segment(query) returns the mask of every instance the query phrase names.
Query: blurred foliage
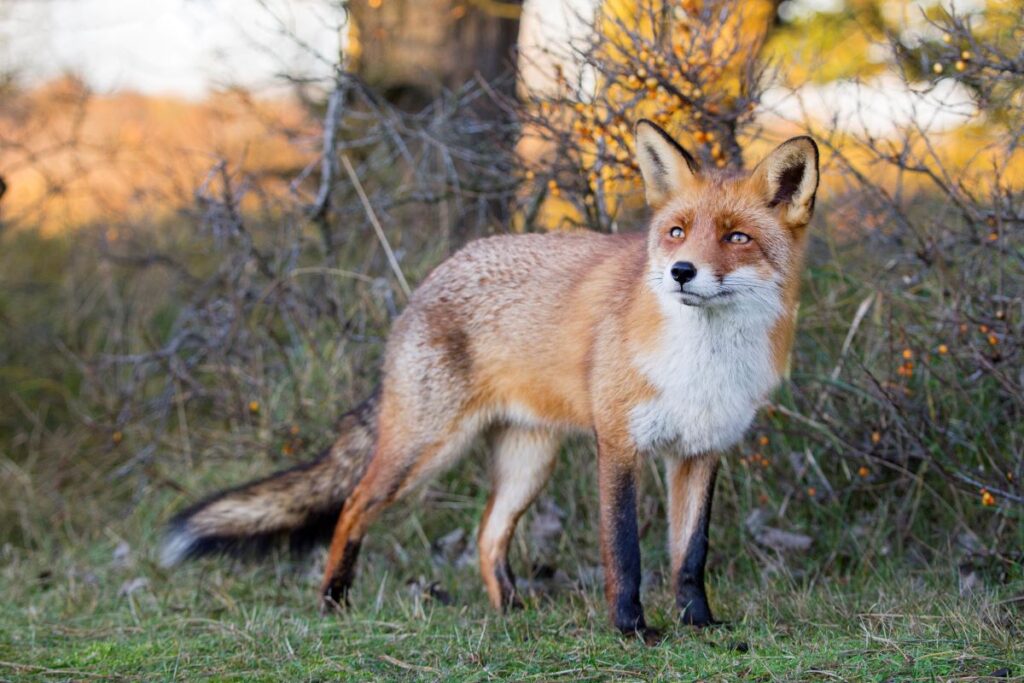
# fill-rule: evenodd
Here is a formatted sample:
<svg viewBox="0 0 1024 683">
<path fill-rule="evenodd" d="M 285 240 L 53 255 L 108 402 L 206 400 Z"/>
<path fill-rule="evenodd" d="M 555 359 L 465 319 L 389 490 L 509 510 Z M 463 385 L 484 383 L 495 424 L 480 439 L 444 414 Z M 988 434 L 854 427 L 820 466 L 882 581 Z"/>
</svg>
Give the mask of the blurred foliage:
<svg viewBox="0 0 1024 683">
<path fill-rule="evenodd" d="M 844 78 L 862 78 L 881 74 L 887 69 L 885 32 L 887 24 L 886 7 L 901 4 L 874 0 L 852 0 L 834 3 L 836 11 L 823 11 L 815 9 L 816 3 L 787 0 L 779 4 L 777 23 L 771 32 L 766 48 L 767 55 L 786 64 L 782 74 L 789 84 L 799 84 L 806 82 L 825 83 Z"/>
<path fill-rule="evenodd" d="M 830 2 L 813 2 L 806 0 L 785 0 L 778 4 L 775 26 L 770 32 L 766 50 L 767 56 L 786 64 L 782 76 L 791 86 L 810 82 L 822 84 L 842 79 L 866 79 L 884 74 L 892 65 L 894 57 L 913 79 L 932 79 L 936 63 L 942 65 L 939 74 L 965 70 L 958 67 L 959 54 L 952 55 L 945 49 L 949 44 L 939 24 L 948 14 L 949 7 L 958 5 L 934 0 L 845 0 Z M 1021 5 L 1015 0 L 987 0 L 982 3 L 964 3 L 961 18 L 971 23 L 974 38 L 1002 51 L 1020 45 Z"/>
<path fill-rule="evenodd" d="M 314 151 L 295 141 L 315 135 L 316 125 L 296 102 L 285 99 L 262 99 L 240 90 L 217 93 L 198 103 L 170 96 L 160 97 L 128 93 L 97 95 L 79 77 L 67 76 L 32 89 L 18 88 L 0 105 L 0 166 L 9 186 L 0 213 L 8 229 L 29 228 L 53 234 L 101 223 L 126 223 L 163 220 L 191 201 L 197 182 L 219 158 L 234 158 L 240 170 L 258 178 L 268 190 L 287 191 L 288 184 L 313 159 Z"/>
</svg>

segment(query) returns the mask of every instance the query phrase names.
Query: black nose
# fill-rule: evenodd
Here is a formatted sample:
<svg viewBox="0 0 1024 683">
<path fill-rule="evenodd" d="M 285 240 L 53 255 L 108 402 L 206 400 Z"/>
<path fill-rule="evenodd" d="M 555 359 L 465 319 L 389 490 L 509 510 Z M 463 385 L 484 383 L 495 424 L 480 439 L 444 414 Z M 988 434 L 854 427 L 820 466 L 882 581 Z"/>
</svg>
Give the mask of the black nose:
<svg viewBox="0 0 1024 683">
<path fill-rule="evenodd" d="M 678 283 L 682 285 L 690 281 L 696 277 L 697 271 L 696 267 L 690 262 L 676 262 L 671 268 L 670 273 L 673 279 Z"/>
</svg>

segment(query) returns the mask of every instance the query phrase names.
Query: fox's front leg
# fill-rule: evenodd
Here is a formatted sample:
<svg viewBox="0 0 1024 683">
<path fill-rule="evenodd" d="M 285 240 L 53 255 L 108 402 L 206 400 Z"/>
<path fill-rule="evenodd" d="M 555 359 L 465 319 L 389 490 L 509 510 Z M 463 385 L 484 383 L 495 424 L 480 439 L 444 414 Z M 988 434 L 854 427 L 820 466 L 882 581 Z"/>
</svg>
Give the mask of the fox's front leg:
<svg viewBox="0 0 1024 683">
<path fill-rule="evenodd" d="M 666 472 L 669 485 L 669 538 L 672 572 L 677 604 L 682 622 L 696 626 L 706 626 L 714 622 L 706 597 L 704 575 L 708 546 L 708 534 L 710 513 L 718 464 L 718 455 L 694 457 L 670 457 L 666 459 Z"/>
<path fill-rule="evenodd" d="M 647 629 L 640 599 L 641 565 L 636 505 L 636 479 L 637 453 L 631 446 L 604 439 L 598 437 L 599 496 L 600 500 L 600 541 L 605 574 L 606 597 L 613 623 L 624 634 L 639 633 L 647 637 L 653 633 Z"/>
</svg>

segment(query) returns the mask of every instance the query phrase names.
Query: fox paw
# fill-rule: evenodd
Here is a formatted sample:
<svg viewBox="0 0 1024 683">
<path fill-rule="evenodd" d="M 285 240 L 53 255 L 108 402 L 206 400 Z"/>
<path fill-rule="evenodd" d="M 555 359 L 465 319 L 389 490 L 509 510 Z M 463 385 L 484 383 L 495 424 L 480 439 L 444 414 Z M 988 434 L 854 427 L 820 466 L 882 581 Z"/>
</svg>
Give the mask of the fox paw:
<svg viewBox="0 0 1024 683">
<path fill-rule="evenodd" d="M 322 614 L 329 614 L 339 612 L 347 609 L 350 605 L 348 594 L 348 586 L 334 584 L 330 584 L 322 590 L 320 606 Z"/>
</svg>

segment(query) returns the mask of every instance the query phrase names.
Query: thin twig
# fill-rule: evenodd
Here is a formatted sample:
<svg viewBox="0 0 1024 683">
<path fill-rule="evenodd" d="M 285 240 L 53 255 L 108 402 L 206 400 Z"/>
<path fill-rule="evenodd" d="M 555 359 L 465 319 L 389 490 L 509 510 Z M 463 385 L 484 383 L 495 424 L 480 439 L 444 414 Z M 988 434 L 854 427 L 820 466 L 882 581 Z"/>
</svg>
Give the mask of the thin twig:
<svg viewBox="0 0 1024 683">
<path fill-rule="evenodd" d="M 346 171 L 356 191 L 381 244 L 384 249 L 390 266 L 407 298 L 411 297 L 411 290 L 409 286 L 386 236 L 360 181 L 347 155 L 343 153 L 339 156 Z"/>
</svg>

